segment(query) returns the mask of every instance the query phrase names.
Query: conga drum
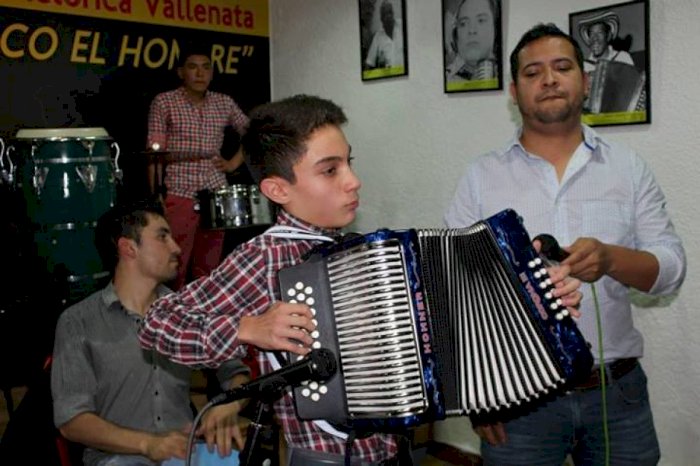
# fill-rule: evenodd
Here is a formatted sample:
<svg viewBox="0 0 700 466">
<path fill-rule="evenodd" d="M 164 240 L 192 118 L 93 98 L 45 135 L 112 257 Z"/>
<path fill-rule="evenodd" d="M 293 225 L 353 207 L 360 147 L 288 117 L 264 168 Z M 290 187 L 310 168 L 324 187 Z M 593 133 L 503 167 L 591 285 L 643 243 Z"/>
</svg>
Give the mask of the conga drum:
<svg viewBox="0 0 700 466">
<path fill-rule="evenodd" d="M 8 150 L 8 158 L 13 165 L 15 188 L 22 193 L 26 206 L 27 217 L 35 238 L 36 252 L 44 261 L 49 273 L 56 274 L 60 281 L 64 279 L 68 295 L 65 301 L 75 301 L 81 299 L 103 284 L 109 273 L 105 270 L 94 243 L 96 222 L 115 202 L 115 169 L 119 153 L 118 146 L 103 128 L 56 128 L 52 129 L 23 129 L 18 131 L 12 145 Z"/>
</svg>

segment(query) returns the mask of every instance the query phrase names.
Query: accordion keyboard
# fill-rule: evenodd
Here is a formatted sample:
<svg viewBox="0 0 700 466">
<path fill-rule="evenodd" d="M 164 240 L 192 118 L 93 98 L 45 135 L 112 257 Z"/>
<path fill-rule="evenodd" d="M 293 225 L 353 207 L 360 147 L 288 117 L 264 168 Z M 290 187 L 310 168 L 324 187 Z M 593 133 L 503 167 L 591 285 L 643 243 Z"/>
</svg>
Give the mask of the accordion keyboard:
<svg viewBox="0 0 700 466">
<path fill-rule="evenodd" d="M 423 412 L 427 406 L 413 307 L 404 270 L 404 259 L 400 245 L 392 240 L 377 243 L 367 243 L 353 249 L 329 256 L 323 261 L 311 261 L 285 270 L 280 273 L 281 292 L 289 302 L 301 302 L 309 305 L 316 319 L 317 331 L 311 334 L 314 339 L 313 348 L 329 348 L 338 356 L 340 371 L 327 384 L 310 383 L 294 390 L 297 413 L 301 419 L 345 420 L 394 418 Z"/>
</svg>

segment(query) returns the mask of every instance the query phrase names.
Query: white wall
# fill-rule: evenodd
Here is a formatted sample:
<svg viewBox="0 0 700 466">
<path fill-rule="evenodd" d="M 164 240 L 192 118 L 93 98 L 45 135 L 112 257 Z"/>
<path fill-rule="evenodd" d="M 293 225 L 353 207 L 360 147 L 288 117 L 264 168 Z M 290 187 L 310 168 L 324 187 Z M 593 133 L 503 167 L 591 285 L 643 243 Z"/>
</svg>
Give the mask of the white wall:
<svg viewBox="0 0 700 466">
<path fill-rule="evenodd" d="M 358 1 L 352 0 L 271 0 L 272 95 L 275 99 L 298 93 L 315 94 L 330 98 L 344 107 L 350 119 L 346 132 L 356 157 L 356 170 L 363 181 L 362 204 L 354 229 L 365 232 L 380 227 L 398 228 L 442 225 L 442 213 L 467 162 L 473 156 L 502 144 L 514 133 L 516 114 L 506 92 L 443 94 L 441 1 L 406 0 L 409 58 L 409 76 L 362 83 L 360 76 Z M 700 452 L 700 364 L 693 355 L 700 353 L 700 315 L 692 310 L 700 272 L 696 263 L 700 256 L 698 201 L 698 164 L 700 93 L 697 83 L 700 73 L 700 27 L 700 3 L 695 0 L 651 0 L 651 72 L 653 124 L 598 128 L 603 133 L 637 148 L 650 164 L 665 192 L 677 229 L 684 240 L 689 262 L 686 284 L 677 299 L 663 307 L 637 310 L 636 323 L 646 338 L 644 365 L 648 373 L 654 414 L 662 449 L 662 465 L 697 465 Z M 614 0 L 504 0 L 504 50 L 509 53 L 523 32 L 536 23 L 552 21 L 568 31 L 568 13 L 618 3 Z M 475 444 L 465 421 L 437 430 L 439 439 L 473 451 Z M 507 65 L 503 76 L 510 75 Z"/>
</svg>

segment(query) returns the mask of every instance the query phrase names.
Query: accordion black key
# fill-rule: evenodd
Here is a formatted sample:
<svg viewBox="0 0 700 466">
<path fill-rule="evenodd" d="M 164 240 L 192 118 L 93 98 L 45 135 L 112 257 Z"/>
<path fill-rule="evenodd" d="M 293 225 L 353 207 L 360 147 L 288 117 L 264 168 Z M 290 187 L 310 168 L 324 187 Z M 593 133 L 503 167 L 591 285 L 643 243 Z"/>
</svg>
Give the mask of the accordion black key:
<svg viewBox="0 0 700 466">
<path fill-rule="evenodd" d="M 441 229 L 381 230 L 322 248 L 303 263 L 280 271 L 279 278 L 283 300 L 307 303 L 316 317 L 317 329 L 312 335 L 315 347 L 327 347 L 338 356 L 339 372 L 324 384 L 313 382 L 294 389 L 296 411 L 301 419 L 319 419 L 371 429 L 407 427 L 453 415 L 495 413 L 536 400 L 543 395 L 561 389 L 589 373 L 594 360 L 575 323 L 551 293 L 552 285 L 541 258 L 537 255 L 517 213 L 507 210 L 465 229 Z"/>
</svg>

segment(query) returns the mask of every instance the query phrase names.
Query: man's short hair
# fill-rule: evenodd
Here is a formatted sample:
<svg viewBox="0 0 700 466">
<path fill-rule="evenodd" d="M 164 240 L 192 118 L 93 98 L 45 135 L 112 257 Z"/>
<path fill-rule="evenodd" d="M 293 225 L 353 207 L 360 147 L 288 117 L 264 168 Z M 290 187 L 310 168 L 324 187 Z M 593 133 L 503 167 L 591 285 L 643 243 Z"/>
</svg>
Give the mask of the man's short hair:
<svg viewBox="0 0 700 466">
<path fill-rule="evenodd" d="M 565 33 L 554 24 L 550 23 L 545 24 L 540 23 L 529 30 L 523 35 L 511 54 L 510 58 L 511 76 L 514 83 L 517 83 L 517 77 L 519 69 L 519 54 L 522 49 L 532 42 L 547 37 L 559 37 L 569 42 L 574 49 L 577 63 L 580 69 L 583 70 L 583 53 L 579 45 L 570 35 Z"/>
<path fill-rule="evenodd" d="M 389 11 L 393 12 L 393 6 L 389 0 L 385 0 L 381 3 L 380 8 L 380 15 L 384 14 L 385 12 L 389 12 Z"/>
<path fill-rule="evenodd" d="M 247 165 L 257 183 L 266 178 L 273 176 L 278 176 L 292 183 L 296 182 L 293 167 L 307 151 L 306 143 L 316 129 L 329 125 L 340 126 L 348 121 L 341 108 L 330 100 L 308 95 L 296 95 L 281 100 L 261 105 L 251 110 L 249 126 L 241 141 Z"/>
<path fill-rule="evenodd" d="M 177 67 L 180 68 L 184 66 L 188 58 L 196 55 L 211 58 L 211 46 L 207 45 L 197 42 L 186 42 L 181 44 L 177 62 Z"/>
<path fill-rule="evenodd" d="M 141 240 L 141 233 L 144 227 L 148 225 L 149 221 L 148 215 L 164 217 L 164 209 L 161 203 L 150 199 L 142 199 L 131 202 L 118 204 L 110 209 L 99 218 L 95 231 L 95 243 L 106 270 L 114 271 L 119 259 L 118 250 L 118 240 L 123 237 L 134 240 L 138 245 Z"/>
</svg>

